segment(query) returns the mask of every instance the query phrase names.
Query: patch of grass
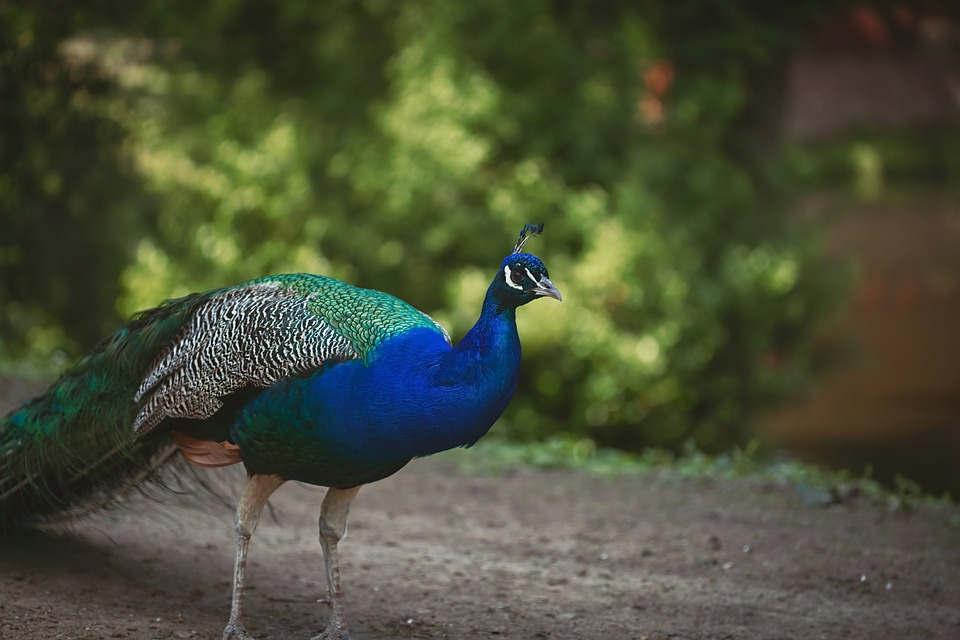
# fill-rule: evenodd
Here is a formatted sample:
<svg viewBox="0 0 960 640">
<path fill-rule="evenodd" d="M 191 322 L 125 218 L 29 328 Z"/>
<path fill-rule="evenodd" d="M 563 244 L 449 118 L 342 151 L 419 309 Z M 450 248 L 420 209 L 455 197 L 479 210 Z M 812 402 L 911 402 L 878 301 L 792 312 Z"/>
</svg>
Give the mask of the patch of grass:
<svg viewBox="0 0 960 640">
<path fill-rule="evenodd" d="M 474 473 L 499 474 L 520 468 L 577 470 L 599 476 L 618 476 L 652 474 L 667 478 L 758 479 L 794 489 L 808 506 L 824 506 L 860 497 L 885 505 L 892 510 L 907 510 L 920 506 L 955 507 L 954 503 L 948 494 L 937 496 L 924 492 L 920 486 L 911 480 L 898 476 L 890 487 L 871 477 L 869 470 L 860 475 L 844 470 L 837 470 L 794 460 L 771 458 L 762 454 L 756 441 L 727 453 L 710 456 L 689 446 L 680 455 L 661 449 L 648 449 L 639 454 L 599 447 L 591 440 L 565 437 L 554 437 L 539 443 L 520 443 L 494 439 L 484 440 L 469 451 L 459 449 L 445 454 L 446 458 L 453 461 L 463 470 Z"/>
</svg>

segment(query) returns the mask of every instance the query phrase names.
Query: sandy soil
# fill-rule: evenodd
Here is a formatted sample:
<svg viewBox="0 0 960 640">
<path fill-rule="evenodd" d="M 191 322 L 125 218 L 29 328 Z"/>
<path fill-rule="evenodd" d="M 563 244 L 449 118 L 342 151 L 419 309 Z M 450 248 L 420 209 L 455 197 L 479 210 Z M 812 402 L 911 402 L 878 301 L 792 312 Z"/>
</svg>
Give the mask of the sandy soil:
<svg viewBox="0 0 960 640">
<path fill-rule="evenodd" d="M 960 528 L 950 525 L 945 511 L 891 512 L 862 500 L 823 509 L 805 508 L 793 492 L 754 481 L 716 482 L 636 478 L 603 479 L 570 472 L 519 472 L 499 477 L 466 476 L 443 458 L 416 462 L 393 477 L 363 489 L 354 505 L 348 539 L 342 545 L 347 611 L 355 640 L 399 638 L 702 639 L 829 639 L 960 638 Z M 232 511 L 207 497 L 164 496 L 161 503 L 137 495 L 121 507 L 76 523 L 67 529 L 0 539 L 0 639 L 153 638 L 219 638 L 227 615 L 232 565 Z M 329 608 L 318 600 L 325 591 L 315 520 L 323 490 L 288 483 L 272 499 L 278 520 L 265 519 L 253 541 L 247 626 L 260 639 L 310 638 L 323 627 Z"/>
<path fill-rule="evenodd" d="M 712 483 L 590 478 L 570 472 L 522 472 L 506 477 L 467 477 L 443 461 L 419 461 L 395 477 L 364 489 L 355 504 L 349 538 L 343 545 L 347 610 L 355 639 L 508 637 L 513 638 L 872 638 L 960 638 L 960 530 L 945 523 L 943 512 L 891 513 L 863 503 L 819 509 L 804 508 L 792 493 L 753 482 Z M 138 497 L 125 507 L 75 525 L 68 531 L 22 537 L 0 543 L 0 638 L 218 638 L 227 612 L 232 556 L 230 511 L 170 496 L 163 505 Z M 255 537 L 251 560 L 248 627 L 260 638 L 309 638 L 323 626 L 328 607 L 316 600 L 324 591 L 314 522 L 322 490 L 288 484 L 274 498 L 280 523 L 266 519 Z"/>
</svg>

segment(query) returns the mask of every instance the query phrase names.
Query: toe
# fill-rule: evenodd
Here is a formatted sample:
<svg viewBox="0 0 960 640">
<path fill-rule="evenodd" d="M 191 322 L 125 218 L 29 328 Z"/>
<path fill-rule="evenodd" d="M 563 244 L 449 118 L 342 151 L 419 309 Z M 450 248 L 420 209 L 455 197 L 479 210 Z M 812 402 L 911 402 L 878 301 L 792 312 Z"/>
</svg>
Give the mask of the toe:
<svg viewBox="0 0 960 640">
<path fill-rule="evenodd" d="M 243 625 L 230 623 L 226 627 L 223 633 L 222 640 L 255 640 L 246 630 Z"/>
</svg>

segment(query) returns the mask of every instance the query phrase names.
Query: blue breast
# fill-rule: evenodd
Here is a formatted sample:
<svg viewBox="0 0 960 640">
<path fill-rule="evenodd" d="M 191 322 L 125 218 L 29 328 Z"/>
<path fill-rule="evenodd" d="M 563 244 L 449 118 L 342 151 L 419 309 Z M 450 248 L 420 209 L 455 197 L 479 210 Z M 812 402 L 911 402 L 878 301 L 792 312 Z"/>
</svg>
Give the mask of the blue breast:
<svg viewBox="0 0 960 640">
<path fill-rule="evenodd" d="M 239 445 L 247 468 L 256 473 L 276 473 L 287 478 L 325 486 L 351 486 L 387 477 L 413 458 L 473 443 L 485 434 L 506 407 L 516 387 L 520 356 L 520 346 L 512 311 L 479 323 L 456 347 L 451 347 L 437 331 L 417 328 L 380 344 L 367 362 L 349 361 L 329 366 L 306 378 L 288 380 L 262 392 L 244 408 L 229 435 Z"/>
</svg>

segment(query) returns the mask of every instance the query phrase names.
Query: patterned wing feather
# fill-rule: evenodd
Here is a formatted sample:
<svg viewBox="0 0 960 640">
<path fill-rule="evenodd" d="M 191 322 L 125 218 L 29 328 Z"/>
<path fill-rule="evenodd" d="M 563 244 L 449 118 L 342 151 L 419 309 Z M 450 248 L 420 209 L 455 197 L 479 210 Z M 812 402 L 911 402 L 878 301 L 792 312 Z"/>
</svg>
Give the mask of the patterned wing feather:
<svg viewBox="0 0 960 640">
<path fill-rule="evenodd" d="M 330 362 L 364 357 L 383 339 L 415 327 L 427 327 L 443 332 L 431 318 L 406 303 L 385 293 L 355 287 L 330 278 L 301 274 L 268 277 L 216 293 L 197 307 L 179 335 L 161 353 L 142 382 L 135 397 L 140 408 L 133 425 L 135 432 L 147 432 L 168 417 L 202 419 L 212 417 L 222 407 L 221 398 L 245 387 L 267 387 L 281 379 L 315 370 Z"/>
</svg>

